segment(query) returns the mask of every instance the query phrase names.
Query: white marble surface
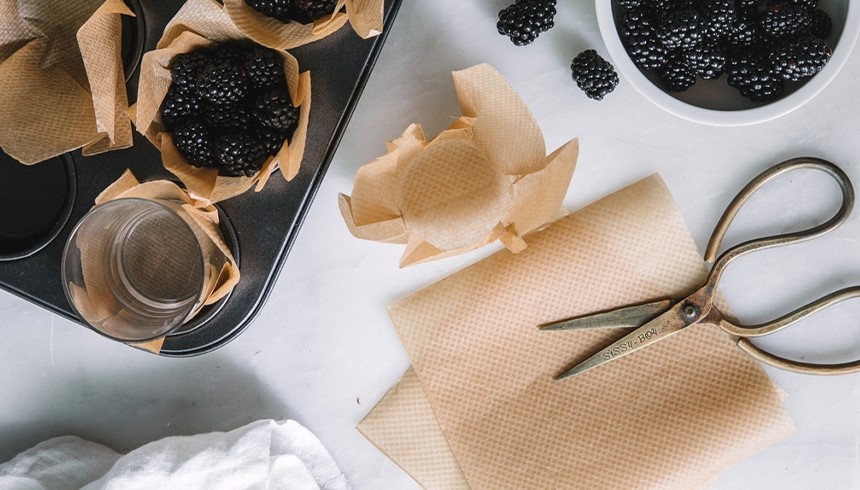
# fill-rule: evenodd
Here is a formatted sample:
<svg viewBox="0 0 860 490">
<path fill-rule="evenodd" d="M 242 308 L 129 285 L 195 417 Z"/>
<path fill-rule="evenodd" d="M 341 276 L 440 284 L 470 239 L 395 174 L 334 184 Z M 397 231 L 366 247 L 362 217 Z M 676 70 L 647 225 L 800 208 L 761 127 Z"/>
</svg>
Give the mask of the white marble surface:
<svg viewBox="0 0 860 490">
<path fill-rule="evenodd" d="M 591 2 L 560 2 L 556 27 L 527 48 L 517 48 L 495 32 L 495 15 L 508 1 L 404 0 L 400 15 L 290 256 L 262 313 L 240 337 L 217 351 L 192 359 L 164 359 L 116 344 L 2 291 L 0 300 L 0 462 L 48 437 L 74 433 L 124 451 L 164 436 L 232 429 L 258 418 L 294 418 L 320 436 L 356 489 L 417 489 L 416 483 L 360 436 L 354 427 L 408 366 L 407 357 L 386 314 L 387 305 L 493 252 L 493 246 L 459 257 L 401 270 L 397 266 L 401 246 L 359 241 L 349 234 L 337 210 L 337 192 L 350 193 L 355 170 L 384 151 L 384 142 L 398 135 L 410 122 L 421 122 L 430 136 L 447 126 L 459 113 L 449 72 L 483 62 L 493 64 L 522 96 L 543 128 L 550 149 L 577 135 L 581 141 L 581 155 L 565 204 L 571 210 L 657 171 L 668 184 L 698 245 L 703 249 L 721 211 L 742 184 L 768 166 L 791 156 L 816 155 L 839 163 L 856 182 L 860 182 L 860 52 L 856 52 L 831 86 L 806 106 L 776 121 L 746 128 L 716 128 L 685 122 L 651 105 L 625 81 L 601 103 L 586 99 L 570 79 L 569 60 L 584 48 L 595 48 L 604 53 Z M 788 394 L 786 405 L 798 429 L 791 437 L 726 471 L 713 488 L 860 488 L 860 375 L 820 378 L 767 370 Z M 724 290 L 743 320 L 764 320 L 832 289 L 860 283 L 860 223 L 855 215 L 841 229 L 822 239 L 744 259 L 725 276 Z M 778 232 L 797 220 L 804 223 L 835 209 L 834 188 L 817 175 L 799 173 L 764 197 L 754 200 L 732 237 L 763 228 Z M 762 343 L 786 354 L 819 360 L 860 355 L 856 301 L 844 303 Z"/>
</svg>

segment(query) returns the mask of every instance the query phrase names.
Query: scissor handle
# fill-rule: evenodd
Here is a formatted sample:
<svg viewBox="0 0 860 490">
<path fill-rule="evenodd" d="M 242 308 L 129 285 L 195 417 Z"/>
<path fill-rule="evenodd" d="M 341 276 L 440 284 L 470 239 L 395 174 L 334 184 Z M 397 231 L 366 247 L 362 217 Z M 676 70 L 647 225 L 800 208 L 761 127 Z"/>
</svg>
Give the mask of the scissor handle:
<svg viewBox="0 0 860 490">
<path fill-rule="evenodd" d="M 780 369 L 807 374 L 832 375 L 860 372 L 860 360 L 835 364 L 818 364 L 795 361 L 778 356 L 763 350 L 752 343 L 749 338 L 763 336 L 780 330 L 812 314 L 838 302 L 853 298 L 860 297 L 860 286 L 854 286 L 837 291 L 804 306 L 773 321 L 757 325 L 745 326 L 725 317 L 717 310 L 712 310 L 710 321 L 737 338 L 737 345 L 743 350 L 760 361 Z"/>
<path fill-rule="evenodd" d="M 717 224 L 711 237 L 705 253 L 705 261 L 713 264 L 708 280 L 708 284 L 715 287 L 725 268 L 731 261 L 750 252 L 778 246 L 787 245 L 815 238 L 835 229 L 847 219 L 853 208 L 855 199 L 854 190 L 849 178 L 841 169 L 832 163 L 822 159 L 811 157 L 802 157 L 785 161 L 762 172 L 743 188 L 731 202 Z M 717 254 L 728 228 L 737 214 L 750 197 L 767 182 L 784 173 L 797 169 L 811 169 L 825 172 L 837 182 L 842 192 L 842 205 L 835 215 L 825 222 L 808 229 L 746 241 L 727 250 L 717 258 Z"/>
</svg>

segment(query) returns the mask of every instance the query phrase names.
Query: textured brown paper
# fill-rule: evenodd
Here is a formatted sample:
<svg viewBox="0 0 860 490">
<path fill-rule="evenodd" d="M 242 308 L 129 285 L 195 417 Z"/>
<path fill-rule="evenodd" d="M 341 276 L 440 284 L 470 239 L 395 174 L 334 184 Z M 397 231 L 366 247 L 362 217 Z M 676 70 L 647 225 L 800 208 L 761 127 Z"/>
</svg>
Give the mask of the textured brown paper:
<svg viewBox="0 0 860 490">
<path fill-rule="evenodd" d="M 554 381 L 553 377 L 606 343 L 623 335 L 623 331 L 538 331 L 535 325 L 639 301 L 687 293 L 704 280 L 706 269 L 662 181 L 654 176 L 612 195 L 530 236 L 530 247 L 516 256 L 504 250 L 392 306 L 390 314 L 409 354 L 421 387 L 469 486 L 477 488 L 694 488 L 706 485 L 735 462 L 791 433 L 792 427 L 776 389 L 755 362 L 739 350 L 721 330 L 709 325 L 697 326 L 637 353 L 565 381 Z M 385 428 L 362 423 L 361 432 L 385 434 Z M 384 438 L 379 446 L 400 444 Z M 399 386 L 394 396 L 413 388 Z"/>
<path fill-rule="evenodd" d="M 224 0 L 224 9 L 234 22 L 248 37 L 261 44 L 276 49 L 290 49 L 319 40 L 340 29 L 348 21 L 359 36 L 366 39 L 380 34 L 383 28 L 383 0 L 339 0 L 332 15 L 324 17 L 308 24 L 293 22 L 283 23 L 278 20 L 261 13 L 248 6 L 244 0 Z M 346 11 L 340 12 L 345 5 Z"/>
<path fill-rule="evenodd" d="M 561 206 L 578 158 L 578 139 L 568 142 L 548 156 L 539 126 L 522 100 L 498 72 L 486 64 L 453 73 L 462 115 L 452 126 L 428 142 L 418 124 L 411 124 L 400 137 L 387 144 L 388 153 L 359 169 L 351 196 L 339 195 L 340 210 L 351 233 L 358 238 L 406 244 L 400 267 L 466 252 L 499 239 L 510 250 L 517 253 L 527 246 L 522 236 L 565 214 Z"/>
<path fill-rule="evenodd" d="M 449 445 L 414 370 L 410 367 L 399 381 L 361 422 L 357 428 L 361 433 L 411 476 L 424 488 L 431 490 L 467 490 L 469 486 Z"/>
<path fill-rule="evenodd" d="M 286 142 L 278 154 L 268 160 L 257 174 L 251 177 L 237 177 L 219 176 L 217 168 L 197 168 L 190 165 L 173 144 L 171 134 L 167 132 L 160 118 L 159 108 L 172 82 L 170 67 L 175 56 L 223 42 L 249 40 L 233 23 L 221 6 L 213 0 L 188 0 L 166 27 L 156 49 L 145 54 L 142 60 L 138 97 L 134 117 L 136 128 L 161 151 L 164 166 L 181 180 L 194 198 L 207 203 L 215 203 L 241 194 L 255 186 L 257 192 L 263 188 L 271 173 L 279 168 L 285 180 L 292 180 L 298 173 L 304 153 L 311 99 L 310 72 L 299 73 L 298 61 L 290 53 L 278 52 L 284 60 L 284 69 L 291 99 L 295 107 L 299 108 L 298 126 L 290 141 Z"/>
<path fill-rule="evenodd" d="M 195 234 L 205 257 L 221 256 L 225 265 L 219 270 L 212 269 L 211 263 L 205 272 L 203 300 L 189 319 L 196 315 L 203 306 L 213 304 L 227 295 L 239 281 L 240 275 L 238 266 L 218 227 L 219 219 L 217 209 L 210 204 L 194 199 L 174 183 L 167 181 L 153 181 L 140 183 L 128 169 L 120 178 L 104 190 L 96 199 L 96 205 L 119 198 L 138 198 L 158 200 L 165 204 L 176 203 L 172 208 L 189 226 Z M 86 280 L 87 275 L 93 270 L 87 267 L 82 257 L 82 270 L 88 287 L 86 291 L 74 285 L 69 288 L 79 308 L 87 310 L 93 318 L 105 318 L 115 311 L 109 291 L 98 291 L 101 281 Z M 130 345 L 158 353 L 163 343 L 163 338 L 143 343 L 130 343 Z M 97 250 L 106 248 L 89 242 L 88 249 Z"/>
<path fill-rule="evenodd" d="M 121 0 L 79 0 L 72 2 L 58 2 L 46 0 L 6 0 L 0 6 L 0 77 L 0 148 L 24 164 L 32 164 L 81 147 L 86 155 L 132 146 L 131 122 L 126 114 L 128 105 L 121 53 L 122 31 L 121 15 L 135 15 Z"/>
</svg>

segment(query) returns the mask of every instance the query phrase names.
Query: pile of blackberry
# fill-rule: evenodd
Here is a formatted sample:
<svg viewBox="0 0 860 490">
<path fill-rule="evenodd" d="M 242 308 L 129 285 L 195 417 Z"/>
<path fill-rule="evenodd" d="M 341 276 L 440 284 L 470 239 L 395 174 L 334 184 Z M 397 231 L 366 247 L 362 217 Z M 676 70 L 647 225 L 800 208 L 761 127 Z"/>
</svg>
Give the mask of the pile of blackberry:
<svg viewBox="0 0 860 490">
<path fill-rule="evenodd" d="M 501 10 L 498 15 L 497 29 L 500 34 L 509 37 L 512 43 L 518 46 L 523 46 L 532 43 L 541 33 L 545 32 L 554 26 L 554 17 L 556 13 L 556 0 L 516 0 L 516 2 Z"/>
<path fill-rule="evenodd" d="M 293 21 L 306 24 L 333 13 L 338 0 L 245 0 L 246 4 L 252 8 L 270 17 L 272 17 L 284 23 L 288 23 Z"/>
<path fill-rule="evenodd" d="M 831 35 L 832 23 L 827 13 L 819 9 L 817 0 L 614 0 L 623 10 L 620 32 L 626 49 L 632 61 L 642 70 L 656 72 L 668 91 L 684 91 L 694 85 L 698 79 L 717 79 L 724 75 L 728 84 L 735 88 L 745 97 L 754 101 L 770 101 L 778 98 L 785 92 L 786 84 L 802 81 L 817 74 L 827 63 L 832 53 L 825 40 Z"/>
<path fill-rule="evenodd" d="M 161 118 L 166 130 L 173 133 L 173 143 L 190 164 L 196 167 L 217 167 L 221 176 L 252 176 L 258 172 L 269 157 L 275 155 L 296 129 L 299 113 L 290 98 L 283 69 L 283 60 L 277 52 L 264 47 L 226 44 L 210 50 L 200 50 L 179 55 L 173 61 L 171 68 L 173 82 L 160 108 Z"/>
</svg>

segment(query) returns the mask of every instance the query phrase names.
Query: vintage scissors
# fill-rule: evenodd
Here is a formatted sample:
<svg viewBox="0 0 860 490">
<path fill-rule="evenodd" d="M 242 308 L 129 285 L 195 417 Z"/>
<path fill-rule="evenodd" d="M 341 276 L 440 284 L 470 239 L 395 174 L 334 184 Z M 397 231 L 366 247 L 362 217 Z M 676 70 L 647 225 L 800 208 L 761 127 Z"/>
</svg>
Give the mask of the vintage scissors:
<svg viewBox="0 0 860 490">
<path fill-rule="evenodd" d="M 681 299 L 666 299 L 568 319 L 539 326 L 542 330 L 560 330 L 617 327 L 638 327 L 633 331 L 555 378 L 562 379 L 591 369 L 639 350 L 693 325 L 704 323 L 716 325 L 729 334 L 741 349 L 760 361 L 785 370 L 810 374 L 842 374 L 860 371 L 860 360 L 836 364 L 813 364 L 786 359 L 764 351 L 750 342 L 749 338 L 763 336 L 780 330 L 826 307 L 849 298 L 860 296 L 860 286 L 849 287 L 829 294 L 775 320 L 757 325 L 743 325 L 723 314 L 713 304 L 716 287 L 726 267 L 736 258 L 758 250 L 795 243 L 820 236 L 838 227 L 846 220 L 854 205 L 854 191 L 848 176 L 832 163 L 816 158 L 797 158 L 780 163 L 763 172 L 746 185 L 731 202 L 720 219 L 711 237 L 705 253 L 705 261 L 712 265 L 705 284 L 693 294 Z M 726 231 L 741 208 L 756 190 L 775 177 L 794 169 L 812 169 L 825 172 L 837 182 L 842 191 L 842 204 L 836 214 L 826 222 L 805 230 L 747 241 L 728 249 L 716 258 Z"/>
</svg>

